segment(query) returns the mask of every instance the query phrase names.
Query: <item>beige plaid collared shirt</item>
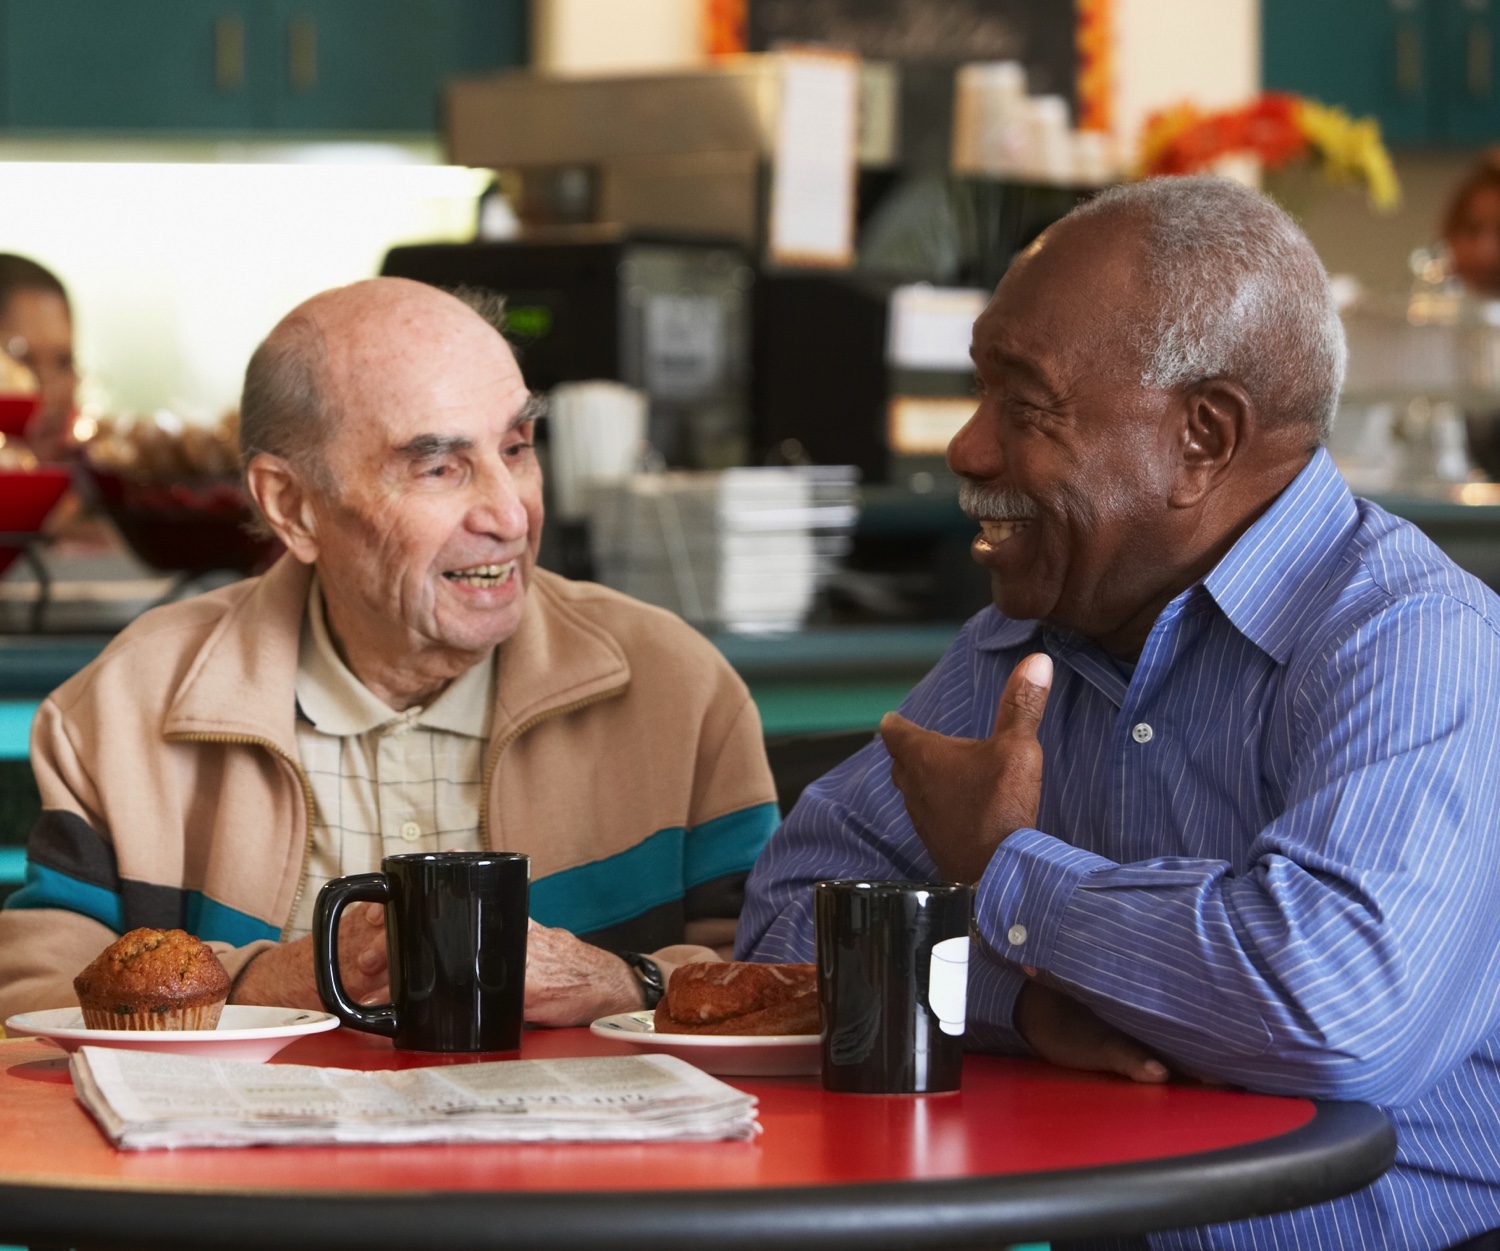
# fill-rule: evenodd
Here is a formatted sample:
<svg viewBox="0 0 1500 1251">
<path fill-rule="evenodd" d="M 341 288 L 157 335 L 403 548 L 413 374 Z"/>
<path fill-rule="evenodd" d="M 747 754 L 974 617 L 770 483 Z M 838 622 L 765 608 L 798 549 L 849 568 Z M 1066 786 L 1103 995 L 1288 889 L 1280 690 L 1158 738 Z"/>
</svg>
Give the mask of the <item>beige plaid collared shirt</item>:
<svg viewBox="0 0 1500 1251">
<path fill-rule="evenodd" d="M 317 894 L 326 881 L 344 875 L 378 871 L 384 856 L 404 853 L 478 849 L 483 759 L 493 711 L 494 653 L 455 679 L 430 706 L 397 713 L 370 692 L 344 664 L 327 630 L 319 584 L 314 577 L 302 629 L 296 684 L 298 753 L 314 794 L 313 843 L 303 890 L 284 937 L 291 940 L 310 933 Z"/>
</svg>

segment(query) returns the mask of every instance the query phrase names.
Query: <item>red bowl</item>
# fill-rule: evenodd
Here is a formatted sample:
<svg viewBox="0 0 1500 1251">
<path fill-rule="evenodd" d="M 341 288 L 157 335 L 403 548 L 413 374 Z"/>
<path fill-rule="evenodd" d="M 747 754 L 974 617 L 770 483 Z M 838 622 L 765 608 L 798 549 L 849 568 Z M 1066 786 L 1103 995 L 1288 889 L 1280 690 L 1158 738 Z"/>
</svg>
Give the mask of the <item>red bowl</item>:
<svg viewBox="0 0 1500 1251">
<path fill-rule="evenodd" d="M 0 396 L 0 433 L 8 437 L 22 437 L 28 423 L 41 407 L 41 398 L 37 396 L 7 394 Z"/>
<path fill-rule="evenodd" d="M 159 571 L 196 574 L 227 569 L 249 575 L 263 572 L 283 551 L 279 542 L 252 534 L 247 528 L 253 514 L 241 487 L 233 481 L 213 480 L 155 485 L 140 484 L 84 463 L 85 470 L 107 512 L 138 559 Z"/>
<path fill-rule="evenodd" d="M 30 471 L 14 470 L 0 470 L 0 532 L 19 533 L 37 533 L 47 518 L 69 487 L 72 478 L 68 469 L 48 467 Z M 0 574 L 4 573 L 19 554 L 17 549 L 0 547 Z"/>
</svg>

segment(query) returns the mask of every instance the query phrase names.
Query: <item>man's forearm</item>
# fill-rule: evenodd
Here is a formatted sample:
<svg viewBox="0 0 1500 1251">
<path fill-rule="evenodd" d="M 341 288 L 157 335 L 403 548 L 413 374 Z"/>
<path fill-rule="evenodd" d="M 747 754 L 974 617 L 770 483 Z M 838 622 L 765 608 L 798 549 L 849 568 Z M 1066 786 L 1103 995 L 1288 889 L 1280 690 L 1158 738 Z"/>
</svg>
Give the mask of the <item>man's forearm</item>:
<svg viewBox="0 0 1500 1251">
<path fill-rule="evenodd" d="M 704 917 L 687 921 L 684 928 L 684 944 L 691 946 L 710 949 L 719 959 L 732 959 L 737 927 L 737 917 Z"/>
<path fill-rule="evenodd" d="M 1449 1051 L 1469 1045 L 1449 1037 L 1454 1015 L 1413 1011 L 1413 965 L 1390 963 L 1390 954 L 1401 946 L 1394 918 L 1380 925 L 1362 903 L 1301 870 L 1289 869 L 1273 879 L 1262 866 L 1235 878 L 1223 862 L 1179 861 L 1119 865 L 1033 831 L 1019 831 L 1002 845 L 980 885 L 976 903 L 979 931 L 1003 959 L 1041 969 L 1108 1023 L 1192 1071 L 1278 1093 L 1399 1103 L 1420 1093 L 1427 1068 L 1442 1072 Z M 1462 971 L 1425 968 L 1426 990 L 1441 976 L 1452 982 Z M 1295 937 L 1322 928 L 1323 945 Z M 1423 1055 L 1423 1065 L 1412 1065 L 1413 1046 Z"/>
<path fill-rule="evenodd" d="M 300 960 L 293 945 L 267 943 L 258 945 L 259 950 L 248 953 L 232 976 L 230 1003 L 293 1008 L 305 1010 L 322 1010 L 323 1006 L 310 959 Z"/>
<path fill-rule="evenodd" d="M 119 936 L 112 929 L 88 917 L 61 909 L 12 909 L 0 910 L 0 1021 L 16 1013 L 76 1005 L 77 999 L 71 980 Z"/>
</svg>

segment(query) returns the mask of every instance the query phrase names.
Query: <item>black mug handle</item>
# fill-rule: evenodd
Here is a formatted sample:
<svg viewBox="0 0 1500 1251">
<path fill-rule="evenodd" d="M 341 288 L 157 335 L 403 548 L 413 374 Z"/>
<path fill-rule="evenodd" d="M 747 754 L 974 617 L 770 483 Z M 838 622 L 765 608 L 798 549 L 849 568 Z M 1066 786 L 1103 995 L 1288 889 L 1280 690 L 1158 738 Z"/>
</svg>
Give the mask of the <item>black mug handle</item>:
<svg viewBox="0 0 1500 1251">
<path fill-rule="evenodd" d="M 353 1001 L 342 983 L 339 968 L 338 932 L 341 915 L 347 905 L 354 902 L 389 903 L 389 883 L 382 873 L 368 873 L 333 879 L 323 886 L 316 901 L 313 931 L 315 976 L 318 991 L 324 1006 L 349 1028 L 393 1037 L 397 1029 L 396 1009 L 393 1004 L 366 1007 Z"/>
</svg>

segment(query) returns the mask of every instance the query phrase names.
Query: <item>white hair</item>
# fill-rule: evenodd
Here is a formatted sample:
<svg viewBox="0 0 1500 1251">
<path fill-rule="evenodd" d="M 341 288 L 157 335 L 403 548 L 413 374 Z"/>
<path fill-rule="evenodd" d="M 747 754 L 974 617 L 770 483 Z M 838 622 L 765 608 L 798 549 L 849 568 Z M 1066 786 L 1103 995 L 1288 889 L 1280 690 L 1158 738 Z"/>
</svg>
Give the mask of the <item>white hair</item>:
<svg viewBox="0 0 1500 1251">
<path fill-rule="evenodd" d="M 1271 424 L 1303 423 L 1324 443 L 1331 429 L 1347 361 L 1345 337 L 1326 272 L 1313 247 L 1294 221 L 1270 200 L 1230 180 L 1210 177 L 1162 177 L 1109 189 L 1071 214 L 1078 218 L 1122 214 L 1143 223 L 1143 271 L 1161 310 L 1156 324 L 1142 331 L 1142 386 L 1173 388 L 1212 378 L 1229 378 L 1243 385 Z"/>
</svg>

